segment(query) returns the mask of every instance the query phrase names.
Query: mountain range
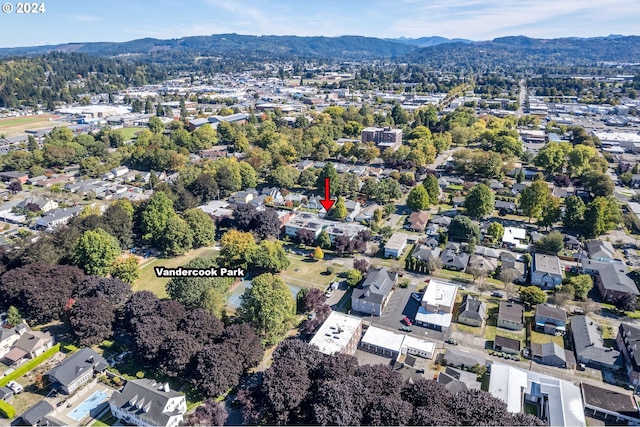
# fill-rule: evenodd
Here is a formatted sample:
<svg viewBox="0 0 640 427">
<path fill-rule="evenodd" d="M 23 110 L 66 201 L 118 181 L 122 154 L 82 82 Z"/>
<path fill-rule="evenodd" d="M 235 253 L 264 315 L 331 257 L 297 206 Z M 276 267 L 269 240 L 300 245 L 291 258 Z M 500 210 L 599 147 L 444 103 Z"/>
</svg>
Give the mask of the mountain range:
<svg viewBox="0 0 640 427">
<path fill-rule="evenodd" d="M 311 58 L 342 60 L 393 60 L 437 66 L 444 66 L 481 68 L 510 67 L 529 63 L 533 65 L 592 65 L 599 62 L 612 62 L 635 63 L 640 62 L 640 37 L 613 35 L 603 37 L 585 38 L 537 39 L 522 36 L 503 37 L 487 41 L 476 41 L 438 37 L 384 39 L 358 36 L 322 37 L 275 36 L 259 36 L 232 34 L 187 37 L 167 40 L 147 38 L 124 42 L 67 43 L 58 45 L 9 48 L 0 49 L 0 57 L 38 55 L 56 51 L 85 53 L 103 57 L 134 56 L 156 62 L 167 62 L 169 57 L 190 61 L 202 56 L 249 59 L 264 58 L 284 59 Z"/>
</svg>

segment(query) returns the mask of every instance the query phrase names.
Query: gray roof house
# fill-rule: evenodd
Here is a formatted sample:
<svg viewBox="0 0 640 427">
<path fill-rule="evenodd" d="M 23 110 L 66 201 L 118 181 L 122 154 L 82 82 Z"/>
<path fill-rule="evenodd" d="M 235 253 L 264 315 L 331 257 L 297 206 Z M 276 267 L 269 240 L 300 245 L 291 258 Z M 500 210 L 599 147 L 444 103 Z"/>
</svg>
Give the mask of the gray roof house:
<svg viewBox="0 0 640 427">
<path fill-rule="evenodd" d="M 366 278 L 357 288 L 353 290 L 352 297 L 352 310 L 368 314 L 374 314 L 380 316 L 381 312 L 394 285 L 397 283 L 398 277 L 397 273 L 391 271 L 384 267 L 380 269 L 370 269 Z"/>
<path fill-rule="evenodd" d="M 520 304 L 509 301 L 502 301 L 499 306 L 497 325 L 499 327 L 512 330 L 521 330 L 524 326 L 524 307 Z"/>
<path fill-rule="evenodd" d="M 553 342 L 543 343 L 545 344 L 532 343 L 531 350 L 533 360 L 541 364 L 559 367 L 566 367 L 567 361 L 565 354 L 565 350 L 557 344 Z"/>
<path fill-rule="evenodd" d="M 45 426 L 56 425 L 60 426 L 64 424 L 51 417 L 50 414 L 54 411 L 54 407 L 49 402 L 42 400 L 16 418 L 11 424 L 13 426 Z"/>
<path fill-rule="evenodd" d="M 563 277 L 562 270 L 559 258 L 556 256 L 537 253 L 533 256 L 533 261 L 531 267 L 531 283 L 545 289 L 551 289 L 561 284 Z"/>
<path fill-rule="evenodd" d="M 595 284 L 604 300 L 609 301 L 613 301 L 620 296 L 630 294 L 636 296 L 640 295 L 638 288 L 633 280 L 629 275 L 628 268 L 624 264 L 617 262 L 604 262 L 587 259 L 583 259 L 581 264 L 583 272 L 595 276 Z"/>
<path fill-rule="evenodd" d="M 451 348 L 447 348 L 444 355 L 444 360 L 446 361 L 446 365 L 464 369 L 469 369 L 476 365 L 485 366 L 487 365 L 487 360 L 483 357 L 477 354 Z"/>
<path fill-rule="evenodd" d="M 128 380 L 123 389 L 112 394 L 109 400 L 109 406 L 113 416 L 129 425 L 150 426 L 178 426 L 183 420 L 183 415 L 187 409 L 185 395 L 170 389 L 168 384 L 157 383 L 153 380 L 147 379 Z"/>
<path fill-rule="evenodd" d="M 622 360 L 620 352 L 613 348 L 604 346 L 604 341 L 596 323 L 588 316 L 578 315 L 571 318 L 571 327 L 576 355 L 577 362 L 591 366 L 597 369 L 602 369 L 619 370 L 622 366 Z"/>
<path fill-rule="evenodd" d="M 36 225 L 40 227 L 47 228 L 52 228 L 57 226 L 61 224 L 66 224 L 69 220 L 80 212 L 82 208 L 80 207 L 76 207 L 74 208 L 57 208 L 50 211 L 45 215 L 41 217 L 36 220 Z"/>
<path fill-rule="evenodd" d="M 457 321 L 463 324 L 473 326 L 482 326 L 486 316 L 486 304 L 466 294 L 463 298 L 462 302 L 460 306 Z"/>
<path fill-rule="evenodd" d="M 613 246 L 610 242 L 598 240 L 589 240 L 584 243 L 589 254 L 589 258 L 593 260 L 607 262 L 615 259 L 615 250 Z"/>
<path fill-rule="evenodd" d="M 423 261 L 437 260 L 440 256 L 441 250 L 439 247 L 432 248 L 432 247 L 425 245 L 417 245 L 411 255 L 414 258 L 418 260 Z"/>
<path fill-rule="evenodd" d="M 469 262 L 469 254 L 460 251 L 460 247 L 458 244 L 450 242 L 445 248 L 440 257 L 443 267 L 453 270 L 461 271 L 465 269 Z"/>
<path fill-rule="evenodd" d="M 108 365 L 105 359 L 90 348 L 82 348 L 46 373 L 49 380 L 63 392 L 67 394 L 71 394 L 80 387 L 90 381 L 93 377 L 95 373 L 102 373 Z"/>
</svg>

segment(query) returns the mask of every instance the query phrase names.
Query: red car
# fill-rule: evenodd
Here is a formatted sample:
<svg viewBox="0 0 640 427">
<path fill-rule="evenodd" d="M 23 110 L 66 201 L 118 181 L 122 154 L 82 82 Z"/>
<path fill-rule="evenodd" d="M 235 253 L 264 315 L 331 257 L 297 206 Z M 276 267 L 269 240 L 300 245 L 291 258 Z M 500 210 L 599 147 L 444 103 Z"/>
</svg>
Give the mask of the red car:
<svg viewBox="0 0 640 427">
<path fill-rule="evenodd" d="M 403 319 L 403 321 L 407 326 L 411 326 L 412 324 L 412 323 L 409 318 L 405 316 Z"/>
</svg>

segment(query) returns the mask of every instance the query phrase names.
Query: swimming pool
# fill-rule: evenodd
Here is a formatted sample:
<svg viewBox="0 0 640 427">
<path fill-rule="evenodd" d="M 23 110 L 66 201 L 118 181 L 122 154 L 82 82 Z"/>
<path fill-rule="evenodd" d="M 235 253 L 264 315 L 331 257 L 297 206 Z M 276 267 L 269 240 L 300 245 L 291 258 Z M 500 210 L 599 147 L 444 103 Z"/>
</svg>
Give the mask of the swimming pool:
<svg viewBox="0 0 640 427">
<path fill-rule="evenodd" d="M 90 413 L 94 409 L 107 398 L 111 395 L 105 391 L 101 390 L 95 392 L 69 413 L 67 416 L 76 421 L 80 421 Z"/>
</svg>

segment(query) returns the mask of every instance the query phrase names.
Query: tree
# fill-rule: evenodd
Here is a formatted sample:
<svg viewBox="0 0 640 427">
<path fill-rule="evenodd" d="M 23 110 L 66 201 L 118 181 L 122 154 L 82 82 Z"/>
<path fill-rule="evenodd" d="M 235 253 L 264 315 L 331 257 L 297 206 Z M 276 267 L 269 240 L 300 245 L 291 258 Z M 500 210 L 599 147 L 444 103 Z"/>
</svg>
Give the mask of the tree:
<svg viewBox="0 0 640 427">
<path fill-rule="evenodd" d="M 519 294 L 522 301 L 530 305 L 544 304 L 547 300 L 547 294 L 538 287 L 536 286 L 529 286 L 521 289 Z"/>
<path fill-rule="evenodd" d="M 453 240 L 464 241 L 468 241 L 472 235 L 478 242 L 480 239 L 480 230 L 478 225 L 473 223 L 469 217 L 462 215 L 457 215 L 451 222 L 448 229 L 448 235 L 449 239 Z"/>
<path fill-rule="evenodd" d="M 185 220 L 176 215 L 175 215 L 167 221 L 165 230 L 161 242 L 161 247 L 167 255 L 174 256 L 178 256 L 183 254 L 193 248 L 194 235 L 191 227 Z"/>
<path fill-rule="evenodd" d="M 637 310 L 638 306 L 638 302 L 636 296 L 630 293 L 622 294 L 613 301 L 617 309 L 623 312 L 632 312 Z"/>
<path fill-rule="evenodd" d="M 88 274 L 106 276 L 109 272 L 115 260 L 121 252 L 121 248 L 117 239 L 109 234 L 101 228 L 84 232 L 76 246 L 75 254 L 77 264 Z"/>
<path fill-rule="evenodd" d="M 436 176 L 432 174 L 428 174 L 424 180 L 422 184 L 425 189 L 429 195 L 429 198 L 432 205 L 434 205 L 438 203 L 440 195 L 440 188 Z"/>
<path fill-rule="evenodd" d="M 163 192 L 156 192 L 149 200 L 141 214 L 141 224 L 142 238 L 147 241 L 156 244 L 161 242 L 168 224 L 170 220 L 176 216 L 174 209 L 172 200 Z"/>
<path fill-rule="evenodd" d="M 285 165 L 281 165 L 271 171 L 269 175 L 269 180 L 270 184 L 280 188 L 285 188 L 290 189 L 294 187 L 300 176 L 300 172 L 296 169 L 290 166 Z"/>
<path fill-rule="evenodd" d="M 9 191 L 10 191 L 14 194 L 18 193 L 18 192 L 22 191 L 22 186 L 20 182 L 18 181 L 12 181 L 9 185 L 8 187 Z"/>
<path fill-rule="evenodd" d="M 203 293 L 209 289 L 214 289 L 221 295 L 226 296 L 227 293 L 233 282 L 233 278 L 221 277 L 174 277 L 167 283 L 166 288 L 167 294 L 173 299 L 180 302 L 188 309 L 194 309 L 199 307 L 203 297 Z M 209 269 L 218 267 L 217 261 L 203 258 L 195 258 L 186 264 L 185 263 L 184 268 L 191 269 Z"/>
<path fill-rule="evenodd" d="M 284 249 L 281 243 L 275 240 L 264 240 L 249 254 L 248 261 L 251 267 L 263 272 L 277 273 L 289 267 L 290 263 L 287 257 Z"/>
<path fill-rule="evenodd" d="M 584 232 L 587 237 L 595 238 L 606 232 L 615 228 L 620 221 L 621 217 L 620 209 L 616 199 L 611 196 L 609 197 L 597 197 L 588 204 L 585 210 L 583 228 Z"/>
<path fill-rule="evenodd" d="M 249 255 L 255 250 L 256 246 L 255 239 L 251 233 L 244 232 L 240 232 L 236 230 L 230 230 L 222 236 L 220 241 L 221 247 L 220 257 L 224 261 L 225 265 L 232 268 L 237 267 L 241 267 L 246 268 Z"/>
<path fill-rule="evenodd" d="M 562 214 L 562 209 L 560 205 L 560 198 L 552 196 L 547 199 L 547 200 L 543 207 L 542 212 L 537 224 L 542 227 L 550 227 L 557 222 L 561 218 Z"/>
<path fill-rule="evenodd" d="M 353 261 L 353 265 L 354 269 L 358 271 L 363 275 L 368 271 L 369 267 L 369 263 L 364 259 L 354 259 Z"/>
<path fill-rule="evenodd" d="M 487 229 L 487 233 L 490 237 L 491 236 L 492 243 L 501 242 L 504 235 L 504 227 L 501 223 L 494 221 L 495 222 L 491 222 Z"/>
<path fill-rule="evenodd" d="M 133 207 L 129 201 L 125 199 L 112 203 L 105 211 L 101 218 L 104 229 L 110 234 L 118 239 L 122 248 L 127 249 L 131 248 L 133 245 L 133 239 L 134 235 L 133 230 Z"/>
<path fill-rule="evenodd" d="M 346 280 L 348 285 L 354 287 L 358 285 L 362 279 L 363 275 L 360 271 L 355 269 L 350 269 L 352 270 L 348 270 L 345 274 Z"/>
<path fill-rule="evenodd" d="M 223 426 L 228 417 L 227 411 L 224 405 L 211 399 L 209 399 L 204 401 L 201 405 L 197 407 L 194 413 L 187 417 L 185 421 L 185 425 L 190 426 Z"/>
<path fill-rule="evenodd" d="M 422 184 L 417 184 L 409 193 L 406 200 L 407 207 L 413 211 L 419 211 L 427 209 L 430 205 L 430 196 L 425 188 Z"/>
<path fill-rule="evenodd" d="M 320 260 L 324 259 L 324 251 L 318 246 L 315 247 L 313 254 L 313 258 L 316 260 Z"/>
<path fill-rule="evenodd" d="M 550 191 L 546 183 L 542 179 L 534 182 L 530 185 L 521 191 L 519 199 L 519 207 L 527 217 L 531 220 L 531 218 L 540 218 L 545 204 L 550 196 Z"/>
<path fill-rule="evenodd" d="M 256 237 L 262 239 L 272 237 L 277 238 L 280 233 L 280 226 L 281 224 L 276 209 L 268 208 L 255 215 L 251 222 L 251 230 Z"/>
<path fill-rule="evenodd" d="M 296 232 L 296 237 L 298 241 L 302 244 L 306 246 L 310 246 L 314 244 L 315 240 L 315 235 L 313 231 L 305 229 L 298 229 Z M 331 243 L 329 239 L 329 248 Z M 328 233 L 327 236 L 328 238 Z"/>
<path fill-rule="evenodd" d="M 216 180 L 213 174 L 209 173 L 201 173 L 189 186 L 189 190 L 196 196 L 200 198 L 201 203 L 207 203 L 217 198 L 219 194 L 219 188 Z"/>
<path fill-rule="evenodd" d="M 191 381 L 196 390 L 206 396 L 216 396 L 225 392 L 238 383 L 240 376 L 243 371 L 242 366 L 237 363 L 237 357 L 234 349 L 228 343 L 212 343 L 202 348 L 194 357 L 194 366 L 191 372 Z"/>
<path fill-rule="evenodd" d="M 165 128 L 164 123 L 157 117 L 150 117 L 149 119 L 148 126 L 152 133 L 157 134 L 162 132 Z"/>
<path fill-rule="evenodd" d="M 278 341 L 291 327 L 295 318 L 295 301 L 289 289 L 280 276 L 265 273 L 253 279 L 251 288 L 247 289 L 241 298 L 241 305 L 239 309 L 239 317 L 255 326 L 265 345 L 271 345 Z"/>
<path fill-rule="evenodd" d="M 115 317 L 113 307 L 107 300 L 97 297 L 90 297 L 86 298 L 80 298 L 75 301 L 71 308 L 69 320 L 74 334 L 82 346 L 89 346 L 97 344 L 108 338 L 112 335 L 112 327 Z"/>
<path fill-rule="evenodd" d="M 493 191 L 487 186 L 483 184 L 478 184 L 471 189 L 465 200 L 464 207 L 466 208 L 467 214 L 473 218 L 483 218 L 490 214 L 495 209 L 495 197 Z"/>
<path fill-rule="evenodd" d="M 316 240 L 316 244 L 322 249 L 329 249 L 331 246 L 331 240 L 329 234 L 325 231 L 327 230 L 322 230 L 317 239 Z"/>
<path fill-rule="evenodd" d="M 553 231 L 543 237 L 540 241 L 536 243 L 536 249 L 539 251 L 550 254 L 555 255 L 559 252 L 564 249 L 564 238 L 562 234 L 557 231 Z"/>
<path fill-rule="evenodd" d="M 614 190 L 614 184 L 608 175 L 596 170 L 590 170 L 581 176 L 584 187 L 594 195 L 594 197 L 606 197 L 612 195 Z"/>
<path fill-rule="evenodd" d="M 548 142 L 539 152 L 535 159 L 535 164 L 545 169 L 546 172 L 550 174 L 557 173 L 561 173 L 564 167 L 564 166 L 568 152 L 572 150 L 570 144 L 565 144 L 553 142 Z"/>
<path fill-rule="evenodd" d="M 337 220 L 342 220 L 347 217 L 348 213 L 347 209 L 346 208 L 344 198 L 340 197 L 339 196 L 331 211 L 331 217 Z"/>
<path fill-rule="evenodd" d="M 182 217 L 187 223 L 193 234 L 193 246 L 197 248 L 205 246 L 209 246 L 213 244 L 216 230 L 214 221 L 210 216 L 200 209 L 194 208 L 192 209 L 188 209 L 182 213 Z"/>
<path fill-rule="evenodd" d="M 139 264 L 138 259 L 134 256 L 129 256 L 117 259 L 116 259 L 111 268 L 111 276 L 129 284 L 133 284 L 139 276 Z"/>
<path fill-rule="evenodd" d="M 593 280 L 590 275 L 584 274 L 582 275 L 574 276 L 570 278 L 569 283 L 573 286 L 574 290 L 574 295 L 576 299 L 585 300 L 588 294 L 593 287 Z"/>
<path fill-rule="evenodd" d="M 583 227 L 584 217 L 586 207 L 583 201 L 580 197 L 576 196 L 571 196 L 565 199 L 565 212 L 563 220 L 563 224 L 564 228 L 571 230 L 578 230 Z"/>
<path fill-rule="evenodd" d="M 316 188 L 324 195 L 325 183 L 325 178 L 330 178 L 330 195 L 337 194 L 338 184 L 339 186 L 338 174 L 332 162 L 327 162 L 320 172 L 317 178 L 316 183 Z"/>
<path fill-rule="evenodd" d="M 21 316 L 19 311 L 15 306 L 11 305 L 8 309 L 7 311 L 6 322 L 8 326 L 13 327 L 14 327 L 21 323 L 22 319 L 22 316 Z"/>
</svg>

